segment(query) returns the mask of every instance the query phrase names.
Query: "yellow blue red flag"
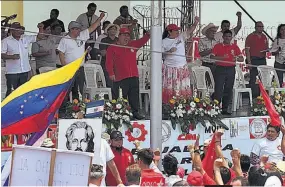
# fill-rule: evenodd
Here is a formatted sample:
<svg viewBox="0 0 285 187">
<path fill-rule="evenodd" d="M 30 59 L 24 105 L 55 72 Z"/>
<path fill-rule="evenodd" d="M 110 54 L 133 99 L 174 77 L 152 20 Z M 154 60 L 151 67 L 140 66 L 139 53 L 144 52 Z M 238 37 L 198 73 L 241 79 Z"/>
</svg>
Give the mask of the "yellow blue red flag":
<svg viewBox="0 0 285 187">
<path fill-rule="evenodd" d="M 1 125 L 2 135 L 15 134 L 27 134 L 37 132 L 41 132 L 46 129 L 54 117 L 55 112 L 58 110 L 67 94 L 69 89 L 73 82 L 76 73 L 85 57 L 86 52 L 82 57 L 71 63 L 61 68 L 45 73 L 32 77 L 32 79 L 18 88 L 9 95 L 1 104 L 1 116 L 2 120 Z"/>
</svg>

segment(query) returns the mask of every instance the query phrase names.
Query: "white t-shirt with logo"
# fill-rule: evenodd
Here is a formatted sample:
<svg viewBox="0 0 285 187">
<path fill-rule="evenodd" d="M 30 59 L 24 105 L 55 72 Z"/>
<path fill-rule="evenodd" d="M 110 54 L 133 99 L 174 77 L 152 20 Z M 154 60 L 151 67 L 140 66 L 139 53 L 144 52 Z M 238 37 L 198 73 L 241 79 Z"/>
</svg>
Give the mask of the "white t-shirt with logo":
<svg viewBox="0 0 285 187">
<path fill-rule="evenodd" d="M 101 183 L 101 186 L 106 186 L 105 182 L 106 170 L 107 166 L 107 162 L 115 158 L 114 157 L 113 151 L 112 151 L 110 146 L 106 140 L 101 138 L 100 156 L 100 158 L 93 158 L 92 160 L 92 164 L 95 164 L 103 166 L 103 169 L 104 177 Z"/>
<path fill-rule="evenodd" d="M 280 47 L 281 50 L 277 56 L 276 54 L 275 61 L 281 64 L 285 63 L 285 39 L 278 38 L 277 40 L 276 38 L 272 44 L 272 47 L 270 51 L 272 52 L 276 52 Z"/>
<path fill-rule="evenodd" d="M 259 141 L 260 142 L 255 143 L 253 147 L 251 152 L 255 154 L 260 157 L 264 155 L 268 155 L 269 157 L 269 162 L 273 162 L 278 163 L 278 162 L 283 160 L 283 154 L 281 150 L 281 139 L 279 138 L 273 141 L 268 140 L 267 138 L 264 138 Z"/>
<path fill-rule="evenodd" d="M 166 66 L 173 67 L 182 67 L 187 64 L 186 58 L 185 55 L 185 42 L 187 39 L 185 31 L 178 36 L 178 37 L 174 39 L 166 38 L 162 40 L 163 53 L 168 51 L 172 48 L 174 47 L 178 49 L 176 51 L 171 53 L 172 54 L 165 54 L 164 57 L 164 63 Z M 180 56 L 175 56 L 178 55 Z"/>
<path fill-rule="evenodd" d="M 65 62 L 68 64 L 76 60 L 81 57 L 84 53 L 85 49 L 85 44 L 89 37 L 89 31 L 90 30 L 86 29 L 82 31 L 81 31 L 79 36 L 75 39 L 70 39 L 72 38 L 68 35 L 64 38 L 61 39 L 57 49 L 63 53 L 64 53 L 65 57 Z"/>
</svg>

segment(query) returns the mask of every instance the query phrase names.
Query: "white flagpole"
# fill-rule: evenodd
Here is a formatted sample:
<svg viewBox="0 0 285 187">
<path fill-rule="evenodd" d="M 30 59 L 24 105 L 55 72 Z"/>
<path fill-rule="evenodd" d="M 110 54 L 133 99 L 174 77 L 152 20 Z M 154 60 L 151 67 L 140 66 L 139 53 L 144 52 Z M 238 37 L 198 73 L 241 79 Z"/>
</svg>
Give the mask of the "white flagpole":
<svg viewBox="0 0 285 187">
<path fill-rule="evenodd" d="M 150 111 L 150 130 L 151 128 L 150 134 L 150 138 L 151 148 L 154 150 L 158 148 L 162 152 L 162 53 L 151 52 L 151 78 Z M 161 7 L 161 0 L 158 1 L 158 9 L 159 7 L 158 19 L 155 15 L 155 6 L 154 6 L 157 1 L 153 0 L 151 2 L 151 16 L 152 20 L 151 35 L 151 42 L 150 46 L 152 51 L 157 51 L 162 52 L 162 29 L 161 24 L 162 26 Z M 159 166 L 161 169 L 161 163 Z"/>
</svg>

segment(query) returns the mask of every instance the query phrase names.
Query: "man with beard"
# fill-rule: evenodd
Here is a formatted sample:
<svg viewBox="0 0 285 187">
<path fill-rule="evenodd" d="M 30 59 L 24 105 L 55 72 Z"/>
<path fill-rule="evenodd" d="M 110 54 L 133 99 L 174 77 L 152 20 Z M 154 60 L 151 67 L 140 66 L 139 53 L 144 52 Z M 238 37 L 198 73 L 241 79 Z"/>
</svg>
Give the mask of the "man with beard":
<svg viewBox="0 0 285 187">
<path fill-rule="evenodd" d="M 255 165 L 260 163 L 260 158 L 263 156 L 268 156 L 268 161 L 277 163 L 280 161 L 282 161 L 284 156 L 281 149 L 281 138 L 279 138 L 280 131 L 282 130 L 283 137 L 285 133 L 285 128 L 283 127 L 274 126 L 270 124 L 268 125 L 267 126 L 266 137 L 260 140 L 259 142 L 255 143 L 251 151 L 250 157 L 251 165 Z M 284 137 L 282 141 L 285 141 Z"/>
<path fill-rule="evenodd" d="M 115 157 L 113 159 L 116 165 L 121 178 L 124 185 L 126 185 L 126 171 L 127 167 L 133 164 L 134 164 L 134 159 L 132 153 L 127 149 L 122 146 L 123 144 L 123 137 L 121 132 L 119 131 L 113 131 L 110 135 L 110 140 L 111 148 Z M 108 167 L 107 169 L 106 182 L 107 186 L 116 186 L 118 185 L 112 173 Z"/>
</svg>

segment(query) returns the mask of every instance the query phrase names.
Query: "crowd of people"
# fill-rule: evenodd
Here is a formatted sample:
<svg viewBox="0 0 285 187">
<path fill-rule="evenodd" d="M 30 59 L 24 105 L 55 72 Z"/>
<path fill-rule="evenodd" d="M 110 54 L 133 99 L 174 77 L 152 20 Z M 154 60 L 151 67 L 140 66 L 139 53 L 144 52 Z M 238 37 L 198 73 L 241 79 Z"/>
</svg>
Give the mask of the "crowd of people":
<svg viewBox="0 0 285 187">
<path fill-rule="evenodd" d="M 101 139 L 101 143 L 100 158 L 94 158 L 90 173 L 90 186 L 185 186 L 200 186 L 217 185 L 248 186 L 269 186 L 282 187 L 285 183 L 285 126 L 275 126 L 268 124 L 266 136 L 254 144 L 249 155 L 241 153 L 239 149 L 235 148 L 230 151 L 231 158 L 226 158 L 223 153 L 222 146 L 222 138 L 224 131 L 221 129 L 214 133 L 211 139 L 207 139 L 202 146 L 200 146 L 199 135 L 194 143 L 188 146 L 189 156 L 191 159 L 192 169 L 186 177 L 185 171 L 179 164 L 178 160 L 173 153 L 166 153 L 162 159 L 160 151 L 140 147 L 140 142 L 136 141 L 134 143 L 136 150 L 132 152 L 123 146 L 123 141 L 124 137 L 120 131 L 112 131 L 109 136 L 104 135 Z M 43 142 L 42 147 L 54 147 L 52 141 L 47 139 Z M 159 169 L 159 162 L 162 162 L 162 170 Z"/>
</svg>

